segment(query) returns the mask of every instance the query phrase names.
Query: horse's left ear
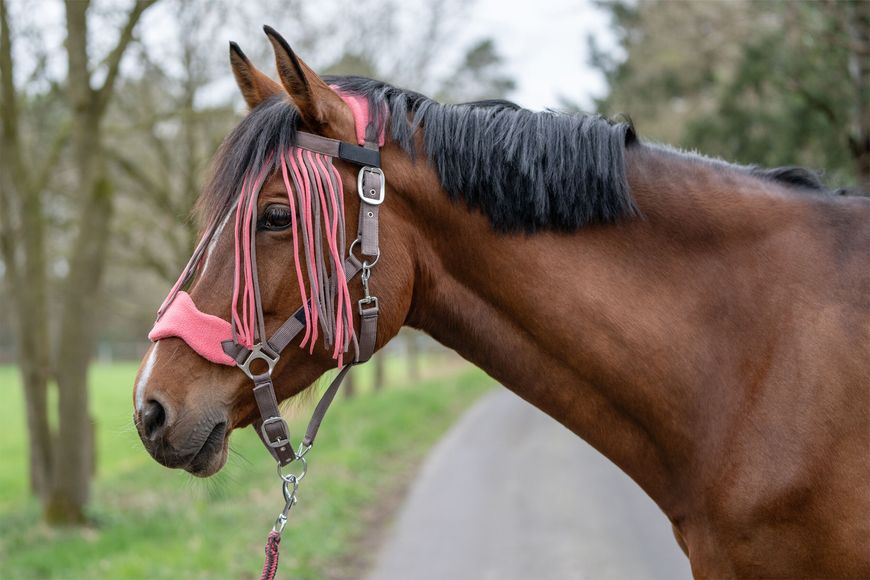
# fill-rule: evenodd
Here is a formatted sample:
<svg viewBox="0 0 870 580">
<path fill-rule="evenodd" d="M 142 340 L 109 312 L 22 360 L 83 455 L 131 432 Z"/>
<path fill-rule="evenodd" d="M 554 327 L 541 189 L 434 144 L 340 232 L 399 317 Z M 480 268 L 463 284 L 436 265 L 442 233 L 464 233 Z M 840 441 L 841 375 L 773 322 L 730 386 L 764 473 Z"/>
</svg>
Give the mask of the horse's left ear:
<svg viewBox="0 0 870 580">
<path fill-rule="evenodd" d="M 281 82 L 297 107 L 304 122 L 313 129 L 325 129 L 332 128 L 332 133 L 341 131 L 340 126 L 344 120 L 342 113 L 347 107 L 340 97 L 306 64 L 296 56 L 285 39 L 269 26 L 264 26 L 264 30 L 272 44 L 275 52 L 277 68 Z"/>
</svg>

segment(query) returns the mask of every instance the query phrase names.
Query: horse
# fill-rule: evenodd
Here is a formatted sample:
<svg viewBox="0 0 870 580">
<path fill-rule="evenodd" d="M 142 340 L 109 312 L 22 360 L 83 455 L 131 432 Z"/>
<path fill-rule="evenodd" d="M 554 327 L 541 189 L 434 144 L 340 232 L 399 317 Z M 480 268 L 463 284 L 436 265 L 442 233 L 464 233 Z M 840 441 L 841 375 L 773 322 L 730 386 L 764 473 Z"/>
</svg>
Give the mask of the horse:
<svg viewBox="0 0 870 580">
<path fill-rule="evenodd" d="M 641 486 L 667 516 L 697 578 L 870 578 L 870 199 L 827 192 L 813 173 L 799 168 L 765 169 L 736 165 L 641 141 L 630 124 L 587 115 L 528 111 L 501 100 L 450 106 L 380 81 L 356 77 L 321 77 L 297 56 L 278 33 L 267 27 L 280 83 L 256 68 L 235 43 L 230 46 L 231 68 L 249 111 L 219 149 L 196 209 L 210 235 L 200 249 L 195 274 L 186 278 L 188 306 L 244 344 L 276 332 L 294 315 L 307 327 L 304 348 L 288 348 L 278 357 L 248 350 L 250 362 L 269 366 L 276 404 L 299 394 L 358 346 L 354 329 L 366 323 L 352 306 L 376 293 L 380 315 L 371 348 L 380 350 L 404 325 L 419 329 L 453 350 L 594 446 Z M 217 365 L 195 349 L 197 325 L 183 338 L 180 330 L 159 335 L 144 357 L 134 387 L 134 418 L 144 445 L 158 462 L 204 477 L 218 472 L 226 461 L 229 433 L 252 424 L 264 430 L 249 377 L 235 368 L 243 359 Z M 360 113 L 368 115 L 367 140 L 380 130 L 379 161 L 386 184 L 376 206 L 352 193 L 324 202 L 322 220 L 343 218 L 337 231 L 328 227 L 304 241 L 303 178 L 295 164 L 303 137 L 351 146 L 331 148 L 321 181 L 351 193 L 360 188 Z M 378 207 L 377 266 L 360 259 L 369 276 L 362 285 L 340 269 L 355 252 L 359 229 L 348 216 L 368 217 Z M 317 289 L 310 284 L 319 270 L 301 241 L 331 248 Z M 239 238 L 249 239 L 256 295 L 252 294 L 250 266 L 239 265 Z M 318 311 L 334 327 L 313 337 Z M 261 321 L 253 314 L 254 298 L 262 305 Z M 259 196 L 242 200 L 244 192 L 256 188 Z"/>
</svg>

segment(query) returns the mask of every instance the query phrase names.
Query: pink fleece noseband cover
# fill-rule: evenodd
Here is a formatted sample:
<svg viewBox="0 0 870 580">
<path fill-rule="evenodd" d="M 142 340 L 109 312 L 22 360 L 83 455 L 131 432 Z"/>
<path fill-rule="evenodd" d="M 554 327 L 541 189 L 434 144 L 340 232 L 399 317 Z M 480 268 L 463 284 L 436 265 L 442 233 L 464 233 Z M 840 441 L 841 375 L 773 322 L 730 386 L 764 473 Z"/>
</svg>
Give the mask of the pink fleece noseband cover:
<svg viewBox="0 0 870 580">
<path fill-rule="evenodd" d="M 179 291 L 171 304 L 157 321 L 147 337 L 152 341 L 170 337 L 177 337 L 183 340 L 201 356 L 214 363 L 232 366 L 236 361 L 225 353 L 220 343 L 233 340 L 232 329 L 230 323 L 219 317 L 202 312 L 197 309 L 190 296 L 185 291 Z"/>
<path fill-rule="evenodd" d="M 189 294 L 180 289 L 192 270 L 196 268 L 202 251 L 209 240 L 204 238 L 200 243 L 191 260 L 163 303 L 158 314 L 158 318 L 148 336 L 152 342 L 171 337 L 181 338 L 198 354 L 213 363 L 234 366 L 237 362 L 224 351 L 222 342 L 237 341 L 250 349 L 254 339 L 253 320 L 253 303 L 246 305 L 244 320 L 240 320 L 233 310 L 237 326 L 237 333 L 233 333 L 233 325 L 222 318 L 202 312 L 197 308 Z M 343 93 L 333 87 L 349 107 L 353 115 L 357 140 L 361 144 L 365 143 L 366 131 L 369 120 L 369 104 L 367 98 Z M 345 317 L 349 327 L 344 332 L 345 340 L 341 340 L 341 322 L 337 325 L 333 356 L 338 359 L 341 367 L 342 353 L 349 341 L 348 333 L 353 333 L 349 294 L 344 286 Z M 304 184 L 303 190 L 309 190 L 308 175 L 296 165 L 302 162 L 302 152 L 298 150 L 288 158 L 289 165 L 297 183 Z M 316 308 L 310 313 L 306 307 L 306 335 L 301 344 L 310 343 L 311 348 L 316 339 L 317 319 Z M 250 257 L 246 255 L 242 261 L 237 248 L 235 281 L 241 275 L 250 279 L 251 273 L 244 265 L 250 263 Z M 294 246 L 296 250 L 296 266 L 304 308 L 307 303 L 298 257 L 299 251 L 294 222 Z M 281 167 L 291 206 L 294 201 L 290 188 L 287 167 L 282 158 Z M 379 145 L 383 146 L 385 138 L 385 124 L 382 120 L 377 128 Z M 323 156 L 306 152 L 310 162 L 323 164 L 326 159 L 318 159 Z M 246 188 L 243 184 L 243 192 L 236 213 L 242 212 Z M 340 191 L 336 191 L 339 208 L 343 213 L 343 197 Z M 323 198 L 324 186 L 314 188 Z M 312 191 L 301 191 L 301 197 L 311 196 Z M 234 307 L 240 289 L 234 288 Z M 247 291 L 251 287 L 248 279 L 243 290 Z M 337 257 L 338 247 L 330 247 Z M 336 184 L 340 188 L 341 180 L 336 178 Z M 250 223 L 249 215 L 244 224 Z M 256 180 L 262 184 L 262 176 Z M 321 203 L 328 205 L 324 198 Z"/>
</svg>

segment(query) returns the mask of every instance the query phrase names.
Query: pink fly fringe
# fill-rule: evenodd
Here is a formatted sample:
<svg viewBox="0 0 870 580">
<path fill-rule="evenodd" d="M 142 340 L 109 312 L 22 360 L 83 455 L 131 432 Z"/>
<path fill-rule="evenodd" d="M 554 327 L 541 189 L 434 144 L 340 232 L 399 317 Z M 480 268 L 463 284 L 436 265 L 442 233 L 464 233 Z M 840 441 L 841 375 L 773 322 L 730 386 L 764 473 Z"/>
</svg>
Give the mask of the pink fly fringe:
<svg viewBox="0 0 870 580">
<path fill-rule="evenodd" d="M 329 157 L 297 148 L 291 148 L 278 154 L 277 164 L 287 192 L 291 215 L 292 246 L 296 277 L 305 318 L 305 332 L 299 347 L 307 347 L 312 354 L 320 331 L 333 359 L 341 366 L 355 334 L 350 295 L 344 266 L 346 242 L 345 215 L 342 183 Z M 235 227 L 235 275 L 233 293 L 232 321 L 238 343 L 250 349 L 262 336 L 262 321 L 257 320 L 257 302 L 255 240 L 258 196 L 272 163 L 270 158 L 257 176 L 249 175 L 244 184 L 236 206 Z"/>
</svg>

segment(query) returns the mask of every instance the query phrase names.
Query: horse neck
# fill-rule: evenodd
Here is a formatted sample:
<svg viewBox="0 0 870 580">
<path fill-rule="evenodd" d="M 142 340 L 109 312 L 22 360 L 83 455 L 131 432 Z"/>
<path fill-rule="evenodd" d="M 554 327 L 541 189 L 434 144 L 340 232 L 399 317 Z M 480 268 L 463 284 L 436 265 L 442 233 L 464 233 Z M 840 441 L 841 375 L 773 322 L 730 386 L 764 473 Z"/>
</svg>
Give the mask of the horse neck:
<svg viewBox="0 0 870 580">
<path fill-rule="evenodd" d="M 699 462 L 698 446 L 707 426 L 721 420 L 734 398 L 734 373 L 752 363 L 746 352 L 763 347 L 745 337 L 736 351 L 732 342 L 742 323 L 759 323 L 759 298 L 752 297 L 753 281 L 742 265 L 749 242 L 769 234 L 772 224 L 757 204 L 785 203 L 785 197 L 749 195 L 749 190 L 767 187 L 757 179 L 695 162 L 673 153 L 637 146 L 627 150 L 628 183 L 645 218 L 611 226 L 593 226 L 571 234 L 502 235 L 494 232 L 485 217 L 451 201 L 432 183 L 406 197 L 419 239 L 414 242 L 417 272 L 408 324 L 425 331 L 478 366 L 526 400 L 539 407 L 601 451 L 638 482 L 671 516 L 687 483 L 684 476 Z M 788 221 L 789 211 L 776 211 L 779 222 Z M 724 291 L 728 283 L 739 286 L 737 293 Z"/>
</svg>

